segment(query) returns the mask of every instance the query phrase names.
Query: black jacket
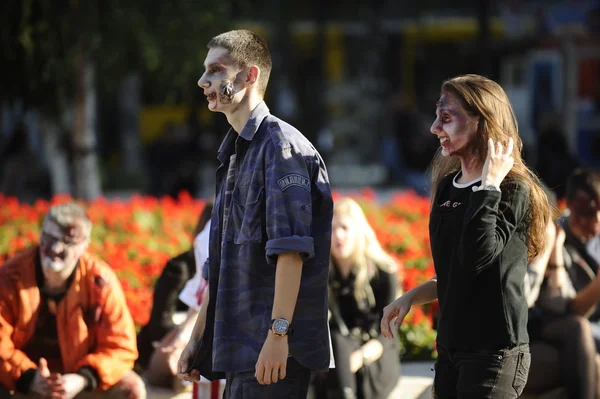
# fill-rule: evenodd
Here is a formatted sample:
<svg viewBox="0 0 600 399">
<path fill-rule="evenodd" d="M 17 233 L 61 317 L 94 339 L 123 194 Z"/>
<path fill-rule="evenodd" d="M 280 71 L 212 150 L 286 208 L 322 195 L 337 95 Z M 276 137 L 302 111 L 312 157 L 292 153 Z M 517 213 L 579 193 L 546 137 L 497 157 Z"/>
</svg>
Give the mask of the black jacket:
<svg viewBox="0 0 600 399">
<path fill-rule="evenodd" d="M 169 260 L 158 279 L 154 291 L 153 304 L 149 321 L 140 331 L 137 338 L 139 355 L 138 364 L 143 367 L 147 367 L 150 357 L 154 349 L 152 345 L 153 341 L 160 341 L 168 331 L 169 331 L 175 326 L 172 318 L 175 312 L 187 310 L 187 305 L 180 301 L 178 297 L 186 282 L 193 277 L 196 271 L 195 259 L 193 249 L 191 249 Z"/>
<path fill-rule="evenodd" d="M 481 183 L 476 181 L 467 186 L 454 184 L 455 173 L 444 178 L 440 185 L 432 208 L 429 227 L 432 253 L 438 280 L 438 295 L 440 308 L 437 343 L 447 350 L 502 349 L 529 342 L 527 331 L 527 304 L 522 288 L 527 265 L 528 247 L 527 231 L 530 218 L 530 203 L 528 187 L 506 179 L 501 186 L 501 192 L 488 190 L 473 192 L 472 187 Z"/>
</svg>

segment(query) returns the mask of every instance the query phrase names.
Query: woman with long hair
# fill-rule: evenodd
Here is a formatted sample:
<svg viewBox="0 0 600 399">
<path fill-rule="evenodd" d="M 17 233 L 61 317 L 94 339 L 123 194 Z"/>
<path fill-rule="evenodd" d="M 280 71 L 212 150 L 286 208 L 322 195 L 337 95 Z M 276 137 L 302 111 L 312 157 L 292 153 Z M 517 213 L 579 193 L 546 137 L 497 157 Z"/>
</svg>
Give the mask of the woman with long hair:
<svg viewBox="0 0 600 399">
<path fill-rule="evenodd" d="M 330 327 L 336 367 L 330 371 L 327 382 L 328 390 L 333 397 L 339 398 L 386 399 L 397 383 L 400 375 L 400 362 L 397 342 L 384 339 L 379 328 L 384 306 L 396 298 L 398 284 L 395 272 L 397 266 L 395 260 L 383 250 L 360 205 L 352 199 L 347 197 L 335 202 L 332 224 L 332 239 L 329 287 Z"/>
<path fill-rule="evenodd" d="M 522 145 L 514 112 L 505 91 L 496 82 L 478 75 L 462 75 L 443 82 L 431 132 L 440 140 L 440 147 L 432 162 L 432 197 L 429 230 L 436 277 L 409 291 L 386 307 L 381 322 L 382 334 L 390 339 L 412 306 L 439 300 L 440 309 L 437 330 L 438 357 L 435 368 L 434 395 L 438 398 L 518 398 L 527 380 L 530 365 L 529 340 L 527 331 L 528 305 L 522 288 L 528 261 L 543 252 L 546 226 L 552 213 L 548 199 L 538 179 L 522 161 Z"/>
</svg>

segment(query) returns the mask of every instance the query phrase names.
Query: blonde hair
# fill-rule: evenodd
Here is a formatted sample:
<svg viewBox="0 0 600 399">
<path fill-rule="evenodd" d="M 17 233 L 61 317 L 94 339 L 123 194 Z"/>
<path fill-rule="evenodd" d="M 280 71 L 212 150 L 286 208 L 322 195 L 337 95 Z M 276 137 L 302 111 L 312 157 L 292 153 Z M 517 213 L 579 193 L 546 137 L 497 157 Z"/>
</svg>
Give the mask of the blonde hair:
<svg viewBox="0 0 600 399">
<path fill-rule="evenodd" d="M 352 271 L 355 277 L 354 294 L 358 304 L 363 303 L 366 299 L 371 305 L 375 303 L 374 295 L 370 285 L 370 281 L 377 272 L 380 269 L 388 273 L 394 273 L 397 268 L 396 262 L 381 246 L 372 227 L 367 220 L 365 215 L 359 204 L 351 198 L 346 197 L 341 199 L 334 204 L 334 216 L 350 218 L 358 234 L 354 243 L 354 249 L 351 255 Z M 336 260 L 332 257 L 332 263 Z"/>
<path fill-rule="evenodd" d="M 460 101 L 465 111 L 473 116 L 477 116 L 479 120 L 476 142 L 471 145 L 471 154 L 479 165 L 483 165 L 487 156 L 487 142 L 489 137 L 495 142 L 507 143 L 509 138 L 513 138 L 514 146 L 512 156 L 514 160 L 514 164 L 507 177 L 528 188 L 530 200 L 529 216 L 530 220 L 529 226 L 528 261 L 544 251 L 545 243 L 545 232 L 552 210 L 550 203 L 538 177 L 526 166 L 522 158 L 522 152 L 523 144 L 518 132 L 518 125 L 516 117 L 507 95 L 499 84 L 485 77 L 473 74 L 469 74 L 455 77 L 442 83 L 441 92 L 453 93 Z M 431 164 L 432 193 L 431 198 L 432 204 L 435 199 L 436 191 L 442 179 L 449 174 L 460 170 L 461 165 L 458 157 L 444 157 L 439 149 Z"/>
</svg>

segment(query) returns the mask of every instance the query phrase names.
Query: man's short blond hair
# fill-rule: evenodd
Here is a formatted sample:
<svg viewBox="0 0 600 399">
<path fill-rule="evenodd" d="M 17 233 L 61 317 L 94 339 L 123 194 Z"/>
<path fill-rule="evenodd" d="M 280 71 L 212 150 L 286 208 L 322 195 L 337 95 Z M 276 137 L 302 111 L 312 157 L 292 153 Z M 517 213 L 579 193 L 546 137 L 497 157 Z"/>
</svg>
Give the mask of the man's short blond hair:
<svg viewBox="0 0 600 399">
<path fill-rule="evenodd" d="M 42 226 L 42 230 L 48 222 L 53 222 L 62 228 L 66 229 L 77 225 L 81 230 L 82 238 L 89 239 L 91 235 L 92 223 L 84 208 L 75 202 L 70 202 L 52 206 L 46 215 Z"/>
</svg>

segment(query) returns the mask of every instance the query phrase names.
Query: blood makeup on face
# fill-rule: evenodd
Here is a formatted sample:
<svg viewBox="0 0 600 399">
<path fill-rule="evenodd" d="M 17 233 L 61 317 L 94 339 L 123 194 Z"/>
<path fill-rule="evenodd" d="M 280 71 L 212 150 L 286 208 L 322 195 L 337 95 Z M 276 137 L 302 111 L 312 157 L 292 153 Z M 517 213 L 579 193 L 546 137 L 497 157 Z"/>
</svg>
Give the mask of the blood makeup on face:
<svg viewBox="0 0 600 399">
<path fill-rule="evenodd" d="M 232 104 L 235 93 L 235 87 L 233 82 L 227 79 L 226 79 L 221 82 L 219 92 L 219 99 L 222 104 Z"/>
<path fill-rule="evenodd" d="M 441 142 L 442 152 L 443 156 L 463 156 L 468 155 L 476 144 L 477 131 L 478 127 L 478 117 L 468 114 L 455 94 L 451 92 L 443 92 L 437 104 L 436 115 L 436 119 L 431 128 L 431 132 L 439 137 Z"/>
</svg>

